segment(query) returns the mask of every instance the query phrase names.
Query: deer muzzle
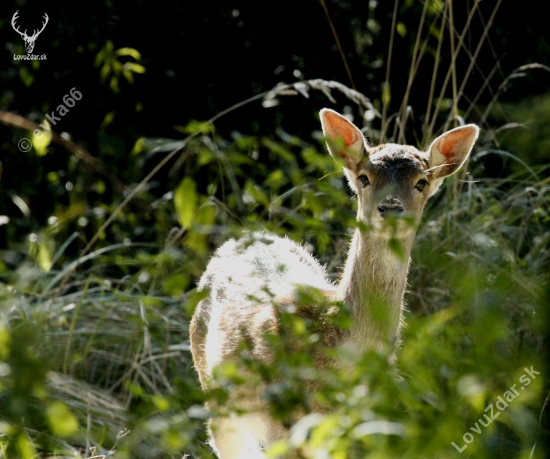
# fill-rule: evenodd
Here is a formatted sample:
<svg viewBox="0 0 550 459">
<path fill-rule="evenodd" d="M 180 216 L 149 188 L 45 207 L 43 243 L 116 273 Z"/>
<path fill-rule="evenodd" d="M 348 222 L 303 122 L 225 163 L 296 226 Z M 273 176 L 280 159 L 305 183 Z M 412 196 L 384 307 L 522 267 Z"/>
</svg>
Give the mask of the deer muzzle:
<svg viewBox="0 0 550 459">
<path fill-rule="evenodd" d="M 403 206 L 400 200 L 394 197 L 389 197 L 380 202 L 378 209 L 381 216 L 385 217 L 389 215 L 397 215 L 403 212 Z"/>
</svg>

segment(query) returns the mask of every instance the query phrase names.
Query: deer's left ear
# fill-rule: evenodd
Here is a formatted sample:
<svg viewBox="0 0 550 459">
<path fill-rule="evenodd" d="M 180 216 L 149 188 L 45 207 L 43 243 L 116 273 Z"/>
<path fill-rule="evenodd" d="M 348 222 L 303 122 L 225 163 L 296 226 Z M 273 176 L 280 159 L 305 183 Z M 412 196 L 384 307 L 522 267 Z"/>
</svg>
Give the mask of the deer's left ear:
<svg viewBox="0 0 550 459">
<path fill-rule="evenodd" d="M 442 179 L 455 173 L 459 170 L 467 158 L 479 134 L 479 128 L 473 124 L 462 126 L 449 131 L 435 139 L 428 150 L 430 165 L 429 170 L 433 179 Z"/>
</svg>

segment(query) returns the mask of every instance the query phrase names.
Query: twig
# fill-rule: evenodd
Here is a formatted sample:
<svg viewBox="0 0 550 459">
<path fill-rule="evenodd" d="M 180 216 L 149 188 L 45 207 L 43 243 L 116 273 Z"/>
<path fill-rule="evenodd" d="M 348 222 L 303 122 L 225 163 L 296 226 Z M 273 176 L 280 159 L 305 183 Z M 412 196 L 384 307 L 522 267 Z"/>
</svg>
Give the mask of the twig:
<svg viewBox="0 0 550 459">
<path fill-rule="evenodd" d="M 451 64 L 452 86 L 452 95 L 453 93 L 452 102 L 452 109 L 451 113 L 452 119 L 456 122 L 456 118 L 458 114 L 457 86 L 456 65 L 456 59 L 457 55 L 455 52 L 455 38 L 454 33 L 455 29 L 454 24 L 454 20 L 453 5 L 452 0 L 448 0 L 449 4 L 449 32 L 450 36 L 451 56 Z"/>
<path fill-rule="evenodd" d="M 496 4 L 485 28 L 484 29 L 482 36 L 471 60 L 470 59 L 470 64 L 462 81 L 462 83 L 457 96 L 456 95 L 457 103 L 461 97 L 472 70 L 482 46 L 492 25 L 495 16 L 498 10 L 502 0 L 498 0 L 497 4 Z M 448 120 L 445 125 L 445 129 L 447 128 Z"/>
<path fill-rule="evenodd" d="M 91 444 L 90 440 L 91 434 L 91 421 L 92 417 L 91 410 L 91 396 L 90 392 L 88 392 L 87 401 L 88 401 L 87 410 L 87 416 L 86 421 L 87 419 L 86 434 L 86 442 L 85 457 L 89 457 Z"/>
<path fill-rule="evenodd" d="M 424 140 L 430 141 L 432 134 L 437 118 L 442 100 L 446 90 L 449 80 L 451 76 L 451 69 L 449 69 L 447 73 L 442 87 L 440 91 L 440 95 L 437 103 L 435 109 L 431 123 L 429 123 L 429 128 L 425 132 Z M 452 58 L 455 60 L 463 45 L 464 39 L 469 28 L 469 26 L 476 10 L 481 0 L 476 0 L 472 9 L 470 12 L 463 30 L 459 38 L 459 41 Z M 426 122 L 428 123 L 428 119 Z"/>
<path fill-rule="evenodd" d="M 107 177 L 120 192 L 124 192 L 128 186 L 123 182 L 114 174 L 106 168 L 104 164 L 98 159 L 94 157 L 82 147 L 69 140 L 62 138 L 55 130 L 50 130 L 52 137 L 51 139 L 54 143 L 59 144 L 89 165 L 96 171 Z M 13 113 L 0 110 L 0 122 L 7 126 L 11 126 L 30 131 L 41 130 L 38 124 L 19 115 Z"/>
<path fill-rule="evenodd" d="M 330 14 L 326 5 L 325 0 L 320 0 L 330 25 L 333 34 L 338 48 L 341 56 L 353 89 L 357 91 L 347 60 L 339 39 L 338 35 L 332 21 Z M 365 118 L 364 109 L 360 105 L 360 107 L 363 123 Z"/>
<path fill-rule="evenodd" d="M 382 116 L 381 134 L 380 141 L 382 144 L 384 141 L 385 134 L 386 128 L 386 119 L 388 100 L 387 92 L 389 91 L 389 81 L 391 66 L 392 55 L 397 12 L 399 0 L 395 0 L 392 22 L 390 39 L 388 59 L 386 72 L 386 76 L 383 89 L 382 100 L 383 105 Z"/>
<path fill-rule="evenodd" d="M 422 144 L 425 145 L 426 142 L 430 140 L 431 135 L 432 134 L 428 135 L 429 124 L 430 118 L 432 105 L 438 71 L 439 62 L 441 54 L 441 50 L 444 33 L 446 22 L 446 16 L 449 3 L 445 2 L 442 18 L 441 25 L 441 29 L 439 34 L 438 45 L 436 53 L 434 66 L 432 74 L 432 78 L 426 113 L 424 126 L 423 131 L 424 135 L 423 136 Z"/>
<path fill-rule="evenodd" d="M 421 18 L 415 42 L 409 75 L 407 86 L 400 110 L 400 115 L 401 119 L 406 111 L 408 99 L 414 78 L 416 74 L 414 70 L 417 65 L 417 57 L 422 29 L 423 27 L 429 1 L 430 0 L 425 0 Z M 400 131 L 398 143 L 405 140 L 404 130 L 404 126 Z M 418 56 L 418 62 L 421 58 L 421 56 Z"/>
<path fill-rule="evenodd" d="M 479 123 L 482 124 L 486 121 L 486 119 L 492 108 L 511 79 L 527 76 L 523 71 L 531 69 L 542 69 L 550 72 L 550 67 L 537 63 L 533 63 L 524 65 L 515 70 L 502 82 L 490 103 L 488 105 Z"/>
</svg>

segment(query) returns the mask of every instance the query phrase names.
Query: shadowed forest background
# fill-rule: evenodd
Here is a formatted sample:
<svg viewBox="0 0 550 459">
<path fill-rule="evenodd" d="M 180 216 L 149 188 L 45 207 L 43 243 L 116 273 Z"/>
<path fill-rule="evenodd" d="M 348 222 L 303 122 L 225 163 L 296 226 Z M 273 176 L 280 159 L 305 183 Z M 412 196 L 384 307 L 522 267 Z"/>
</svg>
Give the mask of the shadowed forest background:
<svg viewBox="0 0 550 459">
<path fill-rule="evenodd" d="M 373 144 L 389 141 L 426 148 L 439 133 L 464 123 L 478 123 L 482 132 L 468 163 L 429 203 L 413 249 L 403 339 L 394 367 L 382 352 L 356 357 L 357 372 L 348 379 L 334 369 L 318 393 L 308 393 L 301 382 L 313 369 L 309 325 L 289 316 L 281 318 L 297 348 L 288 352 L 283 339 L 276 361 L 267 368 L 245 359 L 239 363 L 258 373 L 275 416 L 288 424 L 292 411 L 312 397 L 339 410 L 329 415 L 311 414 L 294 426 L 290 440 L 276 444 L 266 454 L 276 458 L 300 447 L 305 458 L 483 457 L 548 458 L 548 318 L 550 258 L 550 33 L 539 2 L 421 0 L 293 2 L 144 2 L 7 2 L 0 4 L 0 249 L 0 458 L 63 457 L 214 457 L 205 440 L 206 398 L 223 403 L 242 381 L 238 365 L 223 368 L 220 389 L 202 394 L 189 352 L 188 323 L 201 296 L 195 287 L 213 251 L 229 238 L 259 229 L 304 242 L 337 281 L 355 223 L 355 201 L 339 169 L 327 152 L 317 113 L 325 106 L 348 115 Z M 470 430 L 495 402 L 531 367 L 541 373 L 479 434 Z M 41 62 L 13 58 L 26 53 L 23 40 L 10 23 L 17 10 L 20 30 L 40 29 L 45 12 L 50 20 L 36 40 L 33 54 L 48 56 Z M 37 136 L 32 134 L 54 112 L 61 119 Z M 17 148 L 23 138 L 33 141 L 28 152 Z M 374 433 L 373 421 L 392 427 Z M 474 435 L 471 444 L 462 439 L 466 431 Z M 468 447 L 460 454 L 452 444 Z"/>
</svg>

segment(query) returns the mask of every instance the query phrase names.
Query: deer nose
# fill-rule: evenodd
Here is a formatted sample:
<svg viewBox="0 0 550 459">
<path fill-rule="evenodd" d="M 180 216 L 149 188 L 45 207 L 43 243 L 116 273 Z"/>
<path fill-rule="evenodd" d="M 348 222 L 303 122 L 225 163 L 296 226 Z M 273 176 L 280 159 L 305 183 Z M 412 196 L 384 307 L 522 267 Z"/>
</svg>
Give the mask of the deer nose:
<svg viewBox="0 0 550 459">
<path fill-rule="evenodd" d="M 403 212 L 403 207 L 401 201 L 394 197 L 390 197 L 385 199 L 380 203 L 378 207 L 379 213 L 383 216 L 390 213 L 395 213 L 397 214 Z"/>
</svg>

